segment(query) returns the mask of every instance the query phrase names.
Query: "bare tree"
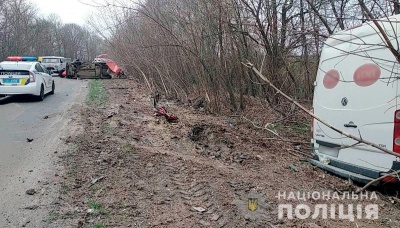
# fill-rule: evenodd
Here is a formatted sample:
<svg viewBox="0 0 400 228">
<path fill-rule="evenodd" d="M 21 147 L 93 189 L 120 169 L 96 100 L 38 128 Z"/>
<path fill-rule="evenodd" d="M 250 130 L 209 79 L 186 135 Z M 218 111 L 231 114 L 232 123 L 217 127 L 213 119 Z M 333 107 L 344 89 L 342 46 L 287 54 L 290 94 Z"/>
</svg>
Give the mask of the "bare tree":
<svg viewBox="0 0 400 228">
<path fill-rule="evenodd" d="M 91 22 L 94 28 L 106 41 L 110 53 L 130 71 L 153 90 L 161 91 L 167 95 L 189 100 L 191 97 L 202 96 L 208 101 L 211 108 L 216 111 L 228 108 L 233 111 L 244 110 L 247 96 L 258 97 L 285 115 L 292 110 L 268 86 L 264 85 L 253 73 L 238 63 L 244 59 L 259 63 L 270 80 L 286 93 L 300 99 L 310 99 L 313 92 L 312 84 L 315 79 L 321 48 L 326 37 L 338 31 L 358 25 L 368 17 L 361 11 L 354 8 L 355 1 L 343 0 L 339 1 L 305 0 L 298 1 L 288 0 L 277 1 L 249 0 L 180 0 L 147 0 L 138 2 L 107 1 L 99 7 L 102 11 L 100 23 Z M 384 0 L 376 0 L 366 4 L 374 16 L 391 15 L 397 5 Z"/>
</svg>

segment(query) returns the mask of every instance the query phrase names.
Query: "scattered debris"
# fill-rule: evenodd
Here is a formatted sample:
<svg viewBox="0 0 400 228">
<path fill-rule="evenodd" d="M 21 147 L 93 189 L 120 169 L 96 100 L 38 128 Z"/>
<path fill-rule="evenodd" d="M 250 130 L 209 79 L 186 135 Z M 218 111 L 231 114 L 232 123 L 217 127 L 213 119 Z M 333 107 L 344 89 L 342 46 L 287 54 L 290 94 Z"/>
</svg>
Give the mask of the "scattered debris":
<svg viewBox="0 0 400 228">
<path fill-rule="evenodd" d="M 201 213 L 206 211 L 207 210 L 201 207 L 192 207 L 192 209 L 198 212 L 202 212 Z"/>
<path fill-rule="evenodd" d="M 232 161 L 236 163 L 241 164 L 246 160 L 249 160 L 250 159 L 249 155 L 246 154 L 242 152 L 238 152 L 234 154 L 233 153 L 232 160 Z"/>
<path fill-rule="evenodd" d="M 163 107 L 159 108 L 157 108 L 156 112 L 155 110 L 155 115 L 158 116 L 164 116 L 168 122 L 170 122 L 174 123 L 179 121 L 179 118 L 175 115 L 167 113 L 169 112 Z"/>
<path fill-rule="evenodd" d="M 87 212 L 89 214 L 93 214 L 95 211 L 95 209 L 88 209 Z"/>
<path fill-rule="evenodd" d="M 26 227 L 30 222 L 29 220 L 25 222 L 22 224 L 22 227 Z"/>
<path fill-rule="evenodd" d="M 195 98 L 192 102 L 192 107 L 195 109 L 205 108 L 206 107 L 205 103 L 206 104 L 205 98 L 203 97 L 199 97 Z"/>
<path fill-rule="evenodd" d="M 72 141 L 72 137 L 70 136 L 69 136 L 65 139 L 64 140 L 66 144 L 67 144 L 71 142 Z"/>
<path fill-rule="evenodd" d="M 29 210 L 35 210 L 40 207 L 37 205 L 32 205 L 34 206 L 29 206 L 22 209 Z"/>
<path fill-rule="evenodd" d="M 106 177 L 102 176 L 101 177 L 93 179 L 92 180 L 90 185 L 89 188 L 91 187 L 99 181 L 100 181 Z"/>
<path fill-rule="evenodd" d="M 292 162 L 290 165 L 289 163 L 289 167 L 292 171 L 296 172 L 299 172 L 298 166 L 297 168 Z"/>
<path fill-rule="evenodd" d="M 199 223 L 204 226 L 206 227 L 210 227 L 212 225 L 208 222 L 203 220 L 200 220 Z"/>
<path fill-rule="evenodd" d="M 227 121 L 228 126 L 233 127 L 236 125 L 231 121 Z"/>
<path fill-rule="evenodd" d="M 36 194 L 36 193 L 35 189 L 28 189 L 26 192 L 27 195 L 32 195 Z"/>
<path fill-rule="evenodd" d="M 221 216 L 217 214 L 213 214 L 212 219 L 211 217 L 211 221 L 218 221 Z"/>
<path fill-rule="evenodd" d="M 179 140 L 181 138 L 178 136 L 172 136 L 171 139 L 174 140 Z"/>
<path fill-rule="evenodd" d="M 207 127 L 207 125 L 201 124 L 199 125 L 194 126 L 190 132 L 189 133 L 188 137 L 193 141 L 199 141 L 203 134 L 203 133 Z"/>
</svg>

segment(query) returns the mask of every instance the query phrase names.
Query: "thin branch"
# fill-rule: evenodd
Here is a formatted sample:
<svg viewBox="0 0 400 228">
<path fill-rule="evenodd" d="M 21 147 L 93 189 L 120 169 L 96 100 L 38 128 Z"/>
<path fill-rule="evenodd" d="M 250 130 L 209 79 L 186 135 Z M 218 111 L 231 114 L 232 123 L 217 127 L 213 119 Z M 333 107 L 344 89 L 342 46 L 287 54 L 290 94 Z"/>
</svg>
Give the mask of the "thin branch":
<svg viewBox="0 0 400 228">
<path fill-rule="evenodd" d="M 372 14 L 365 5 L 363 1 L 359 0 L 358 1 L 362 9 L 368 16 L 372 21 L 378 29 L 389 49 L 399 63 L 400 63 L 400 53 L 395 49 L 390 40 L 388 36 L 382 27 L 374 17 Z"/>
<path fill-rule="evenodd" d="M 287 142 L 295 144 L 305 144 L 309 145 L 310 143 L 311 142 L 297 141 L 286 139 L 270 138 L 264 138 L 264 140 L 271 140 L 278 141 Z"/>
<path fill-rule="evenodd" d="M 278 133 L 268 128 L 267 129 L 268 124 L 266 125 L 264 126 L 266 127 L 261 127 L 255 124 L 254 122 L 243 116 L 240 118 L 242 118 L 248 121 L 256 128 L 266 130 L 273 134 L 282 140 L 284 140 L 280 135 L 279 137 Z"/>
</svg>

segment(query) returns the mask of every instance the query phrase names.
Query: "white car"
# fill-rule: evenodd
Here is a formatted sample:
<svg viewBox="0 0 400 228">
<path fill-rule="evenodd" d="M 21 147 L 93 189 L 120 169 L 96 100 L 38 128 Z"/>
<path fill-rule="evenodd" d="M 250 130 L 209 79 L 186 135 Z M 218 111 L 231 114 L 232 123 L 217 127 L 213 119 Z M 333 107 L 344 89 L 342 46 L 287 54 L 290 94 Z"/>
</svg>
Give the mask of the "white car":
<svg viewBox="0 0 400 228">
<path fill-rule="evenodd" d="M 58 56 L 42 56 L 41 59 L 42 59 L 41 63 L 49 70 L 53 71 L 53 72 L 61 77 L 63 72 L 66 68 L 66 60 L 64 57 Z"/>
<path fill-rule="evenodd" d="M 0 63 L 0 95 L 12 95 L 25 94 L 37 96 L 38 100 L 42 101 L 46 93 L 54 94 L 55 88 L 55 84 L 53 79 L 44 66 L 40 63 L 36 61 L 29 62 L 25 61 L 5 61 Z"/>
</svg>

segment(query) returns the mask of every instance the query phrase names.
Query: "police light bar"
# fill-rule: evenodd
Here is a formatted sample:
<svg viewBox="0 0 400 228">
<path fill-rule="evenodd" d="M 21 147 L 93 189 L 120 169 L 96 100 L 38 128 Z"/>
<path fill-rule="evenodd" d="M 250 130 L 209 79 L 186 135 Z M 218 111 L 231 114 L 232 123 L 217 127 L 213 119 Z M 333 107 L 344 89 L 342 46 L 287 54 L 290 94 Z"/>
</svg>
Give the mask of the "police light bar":
<svg viewBox="0 0 400 228">
<path fill-rule="evenodd" d="M 38 61 L 38 58 L 37 57 L 21 56 L 9 56 L 11 57 L 7 57 L 7 61 Z"/>
<path fill-rule="evenodd" d="M 38 61 L 38 58 L 36 57 L 22 57 L 22 61 Z"/>
</svg>

